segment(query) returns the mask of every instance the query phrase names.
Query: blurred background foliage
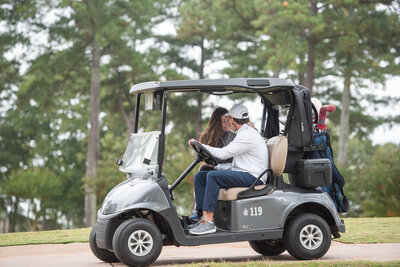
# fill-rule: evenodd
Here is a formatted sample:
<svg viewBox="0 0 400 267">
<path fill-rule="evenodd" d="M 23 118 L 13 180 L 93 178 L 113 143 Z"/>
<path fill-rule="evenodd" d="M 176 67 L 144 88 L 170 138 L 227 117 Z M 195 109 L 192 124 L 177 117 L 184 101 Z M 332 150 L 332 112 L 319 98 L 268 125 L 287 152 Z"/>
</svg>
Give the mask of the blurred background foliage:
<svg viewBox="0 0 400 267">
<path fill-rule="evenodd" d="M 115 164 L 115 159 L 123 155 L 133 124 L 135 98 L 128 93 L 131 85 L 152 80 L 167 80 L 242 77 L 276 77 L 292 79 L 296 83 L 306 85 L 324 104 L 335 103 L 338 111 L 329 116 L 329 128 L 338 166 L 346 180 L 345 190 L 353 207 L 346 216 L 400 216 L 400 144 L 374 144 L 371 135 L 379 125 L 398 125 L 400 115 L 395 113 L 385 114 L 370 111 L 383 106 L 395 106 L 400 99 L 393 97 L 382 97 L 379 92 L 385 92 L 386 79 L 400 75 L 400 9 L 398 1 L 365 1 L 347 0 L 325 1 L 303 0 L 299 1 L 251 0 L 242 1 L 222 0 L 136 0 L 132 1 L 114 0 L 101 1 L 33 0 L 9 1 L 0 2 L 0 232 L 27 231 L 82 227 L 85 223 L 85 189 L 91 188 L 98 209 L 108 191 L 125 178 Z M 207 123 L 210 112 L 218 103 L 210 102 L 207 94 L 170 94 L 169 101 L 164 172 L 171 184 L 193 160 L 195 154 L 187 147 L 187 140 L 198 136 Z M 90 88 L 96 83 L 100 86 L 98 98 L 99 137 L 95 145 L 98 149 L 94 155 L 96 176 L 85 177 L 91 124 L 89 118 L 93 112 L 90 100 L 95 97 Z M 180 214 L 189 214 L 193 205 L 193 171 L 177 189 L 174 202 Z M 159 112 L 141 113 L 140 131 L 158 130 L 160 123 Z"/>
</svg>

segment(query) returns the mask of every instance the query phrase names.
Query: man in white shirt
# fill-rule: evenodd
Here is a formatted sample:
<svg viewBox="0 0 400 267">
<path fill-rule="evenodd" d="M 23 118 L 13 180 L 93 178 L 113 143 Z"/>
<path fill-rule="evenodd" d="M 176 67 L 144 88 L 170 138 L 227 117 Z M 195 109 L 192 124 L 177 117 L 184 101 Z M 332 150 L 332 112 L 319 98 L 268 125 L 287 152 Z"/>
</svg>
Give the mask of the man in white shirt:
<svg viewBox="0 0 400 267">
<path fill-rule="evenodd" d="M 218 164 L 213 171 L 200 171 L 195 176 L 195 190 L 196 204 L 198 208 L 203 210 L 203 218 L 188 232 L 194 235 L 200 235 L 217 232 L 213 221 L 213 217 L 218 199 L 219 190 L 222 188 L 241 187 L 250 187 L 261 173 L 268 168 L 268 152 L 267 147 L 263 139 L 255 129 L 247 125 L 249 118 L 248 110 L 243 104 L 235 104 L 226 115 L 232 117 L 232 126 L 236 133 L 235 139 L 228 145 L 222 148 L 217 148 L 204 145 L 214 156 L 222 160 L 230 158 L 233 158 L 232 164 L 227 171 L 225 166 L 223 170 Z M 264 184 L 266 177 L 262 177 L 258 184 Z"/>
</svg>

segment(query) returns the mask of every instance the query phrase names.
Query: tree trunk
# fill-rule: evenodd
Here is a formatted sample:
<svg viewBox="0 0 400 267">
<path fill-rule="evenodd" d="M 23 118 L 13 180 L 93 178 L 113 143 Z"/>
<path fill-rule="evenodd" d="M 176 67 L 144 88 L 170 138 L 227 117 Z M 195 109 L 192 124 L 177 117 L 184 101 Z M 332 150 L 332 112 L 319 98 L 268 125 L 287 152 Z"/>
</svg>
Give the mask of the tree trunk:
<svg viewBox="0 0 400 267">
<path fill-rule="evenodd" d="M 125 123 L 127 131 L 127 134 L 128 138 L 133 131 L 134 123 L 134 112 L 126 112 L 125 108 L 124 107 L 124 85 L 123 78 L 118 68 L 118 66 L 115 66 L 115 71 L 117 75 L 118 79 L 119 88 L 118 89 L 118 107 L 122 117 Z M 132 76 L 132 81 L 136 80 L 135 79 L 133 71 Z M 129 103 L 129 98 L 128 101 Z"/>
<path fill-rule="evenodd" d="M 9 219 L 10 223 L 9 230 L 11 232 L 16 232 L 18 224 L 19 224 L 18 214 L 20 199 L 17 197 L 15 197 L 15 201 L 14 202 L 11 196 L 9 199 L 8 197 L 8 203 L 12 204 L 11 205 L 11 211 L 9 215 Z"/>
<path fill-rule="evenodd" d="M 13 209 L 12 204 L 14 202 L 12 202 L 10 197 L 6 197 L 5 199 L 4 208 L 5 212 L 5 216 L 3 228 L 3 233 L 7 233 L 11 231 L 12 230 L 11 226 L 12 222 Z M 10 205 L 10 211 L 8 214 L 8 208 Z"/>
<path fill-rule="evenodd" d="M 202 117 L 203 99 L 203 95 L 199 92 L 197 95 L 197 109 L 195 121 L 195 136 L 196 140 L 199 140 L 200 135 L 202 131 Z M 199 69 L 198 73 L 200 79 L 204 79 L 205 78 L 204 74 L 204 70 L 206 57 L 205 53 L 206 53 L 204 45 L 205 44 L 204 39 L 203 37 L 201 40 L 201 57 Z"/>
<path fill-rule="evenodd" d="M 42 231 L 46 230 L 47 226 L 46 213 L 46 209 L 44 205 L 42 205 L 42 201 L 43 202 L 41 199 L 40 211 L 42 214 L 42 225 L 41 229 Z"/>
<path fill-rule="evenodd" d="M 120 112 L 125 122 L 125 123 L 127 130 L 127 135 L 129 139 L 129 135 L 133 132 L 134 118 L 133 114 L 127 113 L 123 105 L 123 92 L 121 88 L 119 88 L 118 95 L 118 104 Z"/>
<path fill-rule="evenodd" d="M 5 206 L 5 216 L 3 222 L 3 228 L 1 232 L 4 233 L 8 233 L 9 231 L 9 224 L 10 226 L 9 216 L 7 210 L 7 206 Z"/>
<path fill-rule="evenodd" d="M 350 90 L 351 82 L 351 78 L 352 74 L 350 68 L 348 67 L 345 72 L 344 83 L 344 88 L 341 100 L 342 108 L 340 119 L 339 147 L 338 158 L 338 165 L 345 166 L 347 161 L 347 157 L 348 139 L 349 134 L 350 106 L 350 102 L 351 94 Z"/>
<path fill-rule="evenodd" d="M 85 180 L 85 225 L 89 227 L 94 225 L 96 217 L 96 197 L 95 190 L 90 182 L 97 174 L 96 169 L 99 152 L 99 117 L 100 101 L 99 97 L 100 87 L 100 50 L 95 39 L 92 44 L 92 55 L 91 78 L 91 90 L 90 113 L 90 127 L 87 157 L 86 163 Z"/>
<path fill-rule="evenodd" d="M 299 85 L 305 85 L 305 75 L 303 65 L 304 63 L 303 58 L 304 57 L 300 56 L 300 64 L 298 66 L 299 71 L 298 72 L 298 77 Z"/>
<path fill-rule="evenodd" d="M 35 225 L 34 227 L 35 221 L 35 206 L 33 198 L 32 200 L 29 200 L 27 213 L 26 220 L 27 218 L 27 223 L 29 231 L 31 232 L 35 231 Z M 32 211 L 32 217 L 34 217 L 34 219 L 30 219 L 30 214 Z"/>
<path fill-rule="evenodd" d="M 311 39 L 312 40 L 308 40 L 308 48 L 307 53 L 308 57 L 306 67 L 306 73 L 305 86 L 309 89 L 311 97 L 312 95 L 314 80 L 315 60 L 315 44 L 313 40 Z"/>
<path fill-rule="evenodd" d="M 312 35 L 307 38 L 307 56 L 306 71 L 306 75 L 305 86 L 309 89 L 310 93 L 311 97 L 312 95 L 314 82 L 315 62 L 315 48 L 317 44 L 317 40 Z M 317 7 L 317 3 L 313 1 L 310 1 L 310 6 L 311 16 L 315 16 L 318 12 Z"/>
<path fill-rule="evenodd" d="M 202 131 L 202 120 L 203 100 L 203 95 L 200 93 L 198 93 L 196 98 L 197 102 L 197 108 L 195 122 L 195 139 L 198 140 L 200 139 L 200 135 Z M 206 56 L 205 52 L 206 53 L 204 45 L 205 45 L 204 38 L 202 38 L 200 43 L 201 53 L 200 65 L 198 69 L 198 74 L 200 79 L 204 79 L 205 78 L 204 71 Z M 195 200 L 194 198 L 192 200 L 191 207 L 192 211 L 195 207 Z"/>
<path fill-rule="evenodd" d="M 196 130 L 195 136 L 196 140 L 199 140 L 201 132 L 202 132 L 202 112 L 203 102 L 203 98 L 202 94 L 198 93 L 197 96 L 197 109 L 195 123 L 195 132 Z"/>
<path fill-rule="evenodd" d="M 34 202 L 34 200 L 32 200 L 33 206 L 33 217 L 34 217 L 32 221 L 33 221 L 32 223 L 32 227 L 31 231 L 35 231 L 38 230 L 38 221 L 40 216 L 40 212 L 38 212 L 37 207 L 37 206 Z"/>
</svg>

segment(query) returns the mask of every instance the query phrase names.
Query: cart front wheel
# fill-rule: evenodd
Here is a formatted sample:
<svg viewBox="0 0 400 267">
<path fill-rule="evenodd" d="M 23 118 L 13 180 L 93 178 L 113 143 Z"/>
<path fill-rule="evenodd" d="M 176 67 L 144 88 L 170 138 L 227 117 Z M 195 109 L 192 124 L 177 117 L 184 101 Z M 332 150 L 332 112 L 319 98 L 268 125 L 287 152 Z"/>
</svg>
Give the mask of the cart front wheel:
<svg viewBox="0 0 400 267">
<path fill-rule="evenodd" d="M 113 252 L 110 251 L 106 249 L 102 249 L 97 246 L 96 239 L 96 234 L 95 227 L 93 227 L 90 233 L 89 241 L 90 247 L 94 255 L 99 259 L 103 261 L 108 263 L 117 262 L 119 261 Z"/>
<path fill-rule="evenodd" d="M 118 227 L 113 237 L 113 249 L 118 259 L 127 265 L 132 266 L 143 266 L 152 264 L 157 259 L 161 252 L 162 248 L 162 239 L 160 231 L 154 224 L 147 220 L 139 218 L 135 218 L 124 222 Z"/>
<path fill-rule="evenodd" d="M 250 246 L 254 249 L 253 250 L 260 254 L 267 256 L 273 256 L 278 255 L 282 253 L 286 250 L 284 246 L 283 241 L 279 240 L 260 240 L 256 241 L 249 241 Z"/>
<path fill-rule="evenodd" d="M 317 259 L 326 254 L 331 244 L 331 232 L 329 227 L 325 220 L 319 216 L 314 214 L 307 213 L 305 214 L 301 214 L 292 219 L 285 230 L 284 237 L 284 243 L 286 248 L 291 255 L 297 259 L 306 260 Z"/>
</svg>

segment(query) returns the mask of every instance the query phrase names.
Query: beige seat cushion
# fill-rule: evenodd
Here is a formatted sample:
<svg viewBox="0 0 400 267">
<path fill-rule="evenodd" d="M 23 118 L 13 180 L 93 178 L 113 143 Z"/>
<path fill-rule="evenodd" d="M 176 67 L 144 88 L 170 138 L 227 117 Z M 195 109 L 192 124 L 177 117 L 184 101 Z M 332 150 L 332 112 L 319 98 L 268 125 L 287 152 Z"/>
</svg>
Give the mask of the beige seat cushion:
<svg viewBox="0 0 400 267">
<path fill-rule="evenodd" d="M 275 136 L 267 140 L 267 144 L 269 155 L 269 166 L 272 170 L 275 176 L 279 176 L 283 173 L 286 163 L 288 148 L 288 142 L 287 137 L 283 136 Z"/>
<path fill-rule="evenodd" d="M 288 142 L 287 137 L 283 136 L 276 136 L 266 140 L 269 156 L 269 168 L 271 168 L 275 176 L 279 176 L 283 173 L 286 162 L 287 156 L 288 146 Z M 249 188 L 246 187 L 235 187 L 227 189 L 220 189 L 218 200 L 228 201 L 237 200 L 239 193 Z M 262 189 L 266 187 L 266 185 L 257 185 L 254 189 L 258 190 Z"/>
<path fill-rule="evenodd" d="M 232 187 L 234 188 L 224 189 L 220 189 L 219 193 L 218 200 L 229 201 L 236 200 L 238 199 L 238 195 L 239 193 L 248 189 L 247 187 Z M 266 187 L 268 185 L 258 185 L 254 187 L 256 190 L 260 190 Z"/>
</svg>

